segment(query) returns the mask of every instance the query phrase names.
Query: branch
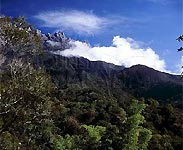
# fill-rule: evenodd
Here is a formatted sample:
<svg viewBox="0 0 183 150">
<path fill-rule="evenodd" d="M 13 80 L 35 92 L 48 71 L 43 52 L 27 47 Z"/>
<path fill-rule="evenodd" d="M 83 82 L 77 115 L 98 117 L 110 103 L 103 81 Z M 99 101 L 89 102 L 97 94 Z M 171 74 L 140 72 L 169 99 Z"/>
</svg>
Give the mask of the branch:
<svg viewBox="0 0 183 150">
<path fill-rule="evenodd" d="M 183 35 L 179 36 L 176 40 L 180 42 L 183 41 Z"/>
<path fill-rule="evenodd" d="M 177 50 L 180 51 L 182 51 L 183 49 L 183 47 L 181 47 Z"/>
<path fill-rule="evenodd" d="M 0 113 L 0 115 L 2 115 L 6 114 L 10 112 L 10 110 L 3 112 Z"/>
</svg>

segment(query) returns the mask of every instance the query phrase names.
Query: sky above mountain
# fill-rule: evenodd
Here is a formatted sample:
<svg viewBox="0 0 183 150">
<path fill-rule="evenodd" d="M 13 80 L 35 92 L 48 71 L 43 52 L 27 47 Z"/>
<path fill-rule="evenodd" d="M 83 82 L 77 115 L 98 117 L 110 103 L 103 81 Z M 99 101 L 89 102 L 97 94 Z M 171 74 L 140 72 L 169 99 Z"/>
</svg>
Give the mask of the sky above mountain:
<svg viewBox="0 0 183 150">
<path fill-rule="evenodd" d="M 182 44 L 176 41 L 176 39 L 179 35 L 183 34 L 182 26 L 183 15 L 183 7 L 182 0 L 135 0 L 131 1 L 127 0 L 104 0 L 106 1 L 92 0 L 89 1 L 85 0 L 38 0 L 34 1 L 26 0 L 0 0 L 0 14 L 8 16 L 18 16 L 22 15 L 26 17 L 27 21 L 31 23 L 35 27 L 39 29 L 44 33 L 52 33 L 59 30 L 65 32 L 65 35 L 76 40 L 73 44 L 75 46 L 69 49 L 59 53 L 67 56 L 72 56 L 72 55 L 85 57 L 91 60 L 101 60 L 113 63 L 119 65 L 124 65 L 128 67 L 137 64 L 143 64 L 161 71 L 176 73 L 179 73 L 183 61 L 182 54 L 176 51 Z M 91 44 L 90 45 L 85 43 L 79 41 L 85 41 Z"/>
</svg>

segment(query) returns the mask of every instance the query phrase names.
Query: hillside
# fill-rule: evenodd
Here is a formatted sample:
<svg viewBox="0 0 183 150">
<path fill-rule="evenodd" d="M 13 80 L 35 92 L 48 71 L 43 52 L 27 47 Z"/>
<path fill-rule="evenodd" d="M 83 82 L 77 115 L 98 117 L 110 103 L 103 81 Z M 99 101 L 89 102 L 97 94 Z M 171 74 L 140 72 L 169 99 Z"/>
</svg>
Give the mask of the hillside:
<svg viewBox="0 0 183 150">
<path fill-rule="evenodd" d="M 181 78 L 177 75 L 173 75 L 166 73 L 160 72 L 148 67 L 142 65 L 138 65 L 128 68 L 121 66 L 116 66 L 112 64 L 104 62 L 98 61 L 93 62 L 81 57 L 80 58 L 74 57 L 66 57 L 58 55 L 53 54 L 48 52 L 46 55 L 46 52 L 42 58 L 41 57 L 42 64 L 46 69 L 52 76 L 55 82 L 62 87 L 66 87 L 73 83 L 77 83 L 81 86 L 85 86 L 95 88 L 101 88 L 104 92 L 108 92 L 108 94 L 117 95 L 125 93 L 128 93 L 134 96 L 139 98 L 144 97 L 145 99 L 152 98 L 156 99 L 162 102 L 178 103 L 179 107 L 181 107 L 181 100 L 182 86 L 183 86 Z"/>
<path fill-rule="evenodd" d="M 137 65 L 130 68 L 127 68 L 122 71 L 120 75 L 120 78 L 125 86 L 126 90 L 127 89 L 137 97 L 152 98 L 157 99 L 162 102 L 175 102 L 175 104 L 178 99 L 181 108 L 182 91 L 182 87 L 183 85 L 182 83 L 182 79 L 177 75 L 173 75 L 166 73 L 160 72 L 148 67 L 140 65 Z"/>
</svg>

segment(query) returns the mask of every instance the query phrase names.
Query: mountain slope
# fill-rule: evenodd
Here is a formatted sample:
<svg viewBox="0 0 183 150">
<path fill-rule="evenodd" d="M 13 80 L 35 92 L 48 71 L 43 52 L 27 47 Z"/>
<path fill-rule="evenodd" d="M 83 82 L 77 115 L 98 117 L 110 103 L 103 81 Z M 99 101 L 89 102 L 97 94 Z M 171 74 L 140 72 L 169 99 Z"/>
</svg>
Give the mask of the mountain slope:
<svg viewBox="0 0 183 150">
<path fill-rule="evenodd" d="M 134 66 L 130 67 L 132 68 L 127 68 L 122 71 L 120 75 L 120 78 L 125 88 L 136 96 L 138 97 L 151 98 L 152 98 L 165 101 L 170 101 L 181 100 L 182 92 L 182 86 L 183 86 L 181 78 L 177 75 L 173 75 L 166 73 L 160 72 L 142 65 L 138 65 Z"/>
<path fill-rule="evenodd" d="M 46 69 L 52 76 L 54 80 L 61 88 L 65 88 L 73 84 L 78 84 L 81 86 L 83 86 L 100 89 L 101 91 L 109 94 L 118 98 L 122 98 L 123 96 L 128 97 L 127 95 L 132 95 L 135 97 L 139 98 L 143 97 L 147 99 L 152 98 L 156 99 L 160 101 L 174 101 L 178 100 L 180 102 L 181 98 L 182 88 L 182 81 L 179 76 L 165 73 L 157 71 L 153 69 L 142 65 L 138 65 L 127 68 L 104 62 L 100 61 L 90 61 L 82 57 L 81 58 L 73 57 L 66 57 L 58 55 L 53 54 L 48 52 L 44 54 L 44 56 L 40 59 L 42 64 Z"/>
<path fill-rule="evenodd" d="M 55 83 L 61 87 L 59 88 L 66 88 L 71 86 L 74 84 L 76 84 L 82 87 L 88 87 L 94 89 L 100 89 L 101 93 L 106 93 L 112 96 L 115 92 L 122 95 L 117 97 L 124 97 L 121 99 L 125 99 L 125 95 L 129 95 L 120 88 L 120 84 L 118 86 L 119 80 L 117 76 L 120 71 L 124 69 L 124 67 L 122 66 L 118 66 L 108 63 L 100 61 L 97 61 L 93 62 L 81 57 L 82 58 L 72 57 L 68 58 L 63 56 L 57 55 L 51 54 L 53 53 L 46 52 L 45 54 L 36 60 L 36 63 L 43 66 L 51 75 Z"/>
</svg>

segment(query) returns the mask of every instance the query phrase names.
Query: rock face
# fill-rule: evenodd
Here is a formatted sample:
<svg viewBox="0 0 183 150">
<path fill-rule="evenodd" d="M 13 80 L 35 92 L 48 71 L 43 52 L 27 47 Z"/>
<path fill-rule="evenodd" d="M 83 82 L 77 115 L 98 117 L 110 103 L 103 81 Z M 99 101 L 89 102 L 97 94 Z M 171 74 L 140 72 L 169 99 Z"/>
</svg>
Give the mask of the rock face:
<svg viewBox="0 0 183 150">
<path fill-rule="evenodd" d="M 45 50 L 50 51 L 54 51 L 63 50 L 67 49 L 71 47 L 70 43 L 71 39 L 66 37 L 65 37 L 64 33 L 59 31 L 60 32 L 56 32 L 53 34 L 47 33 L 49 34 L 42 34 L 43 46 Z"/>
</svg>

